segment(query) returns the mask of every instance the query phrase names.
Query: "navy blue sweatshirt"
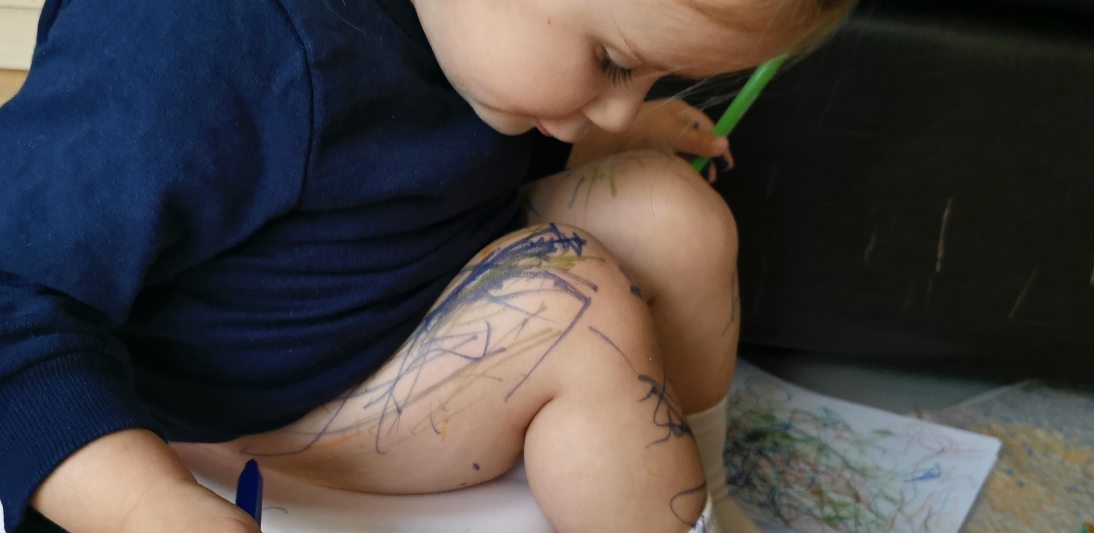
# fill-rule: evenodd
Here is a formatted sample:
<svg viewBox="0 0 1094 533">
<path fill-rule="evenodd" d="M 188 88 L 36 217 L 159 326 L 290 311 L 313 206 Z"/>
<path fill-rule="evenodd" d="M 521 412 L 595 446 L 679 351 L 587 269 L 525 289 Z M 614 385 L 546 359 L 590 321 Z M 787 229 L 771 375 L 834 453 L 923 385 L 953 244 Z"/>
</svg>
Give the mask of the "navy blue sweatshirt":
<svg viewBox="0 0 1094 533">
<path fill-rule="evenodd" d="M 461 266 L 482 246 L 520 224 L 516 190 L 522 183 L 562 168 L 568 148 L 536 134 L 506 137 L 484 125 L 447 83 L 428 45 L 409 0 L 60 0 L 46 2 L 30 74 L 19 95 L 0 109 L 0 495 L 9 531 L 20 521 L 31 493 L 59 462 L 81 446 L 105 434 L 127 428 L 149 428 L 172 440 L 223 440 L 284 425 L 368 377 L 400 345 Z"/>
</svg>

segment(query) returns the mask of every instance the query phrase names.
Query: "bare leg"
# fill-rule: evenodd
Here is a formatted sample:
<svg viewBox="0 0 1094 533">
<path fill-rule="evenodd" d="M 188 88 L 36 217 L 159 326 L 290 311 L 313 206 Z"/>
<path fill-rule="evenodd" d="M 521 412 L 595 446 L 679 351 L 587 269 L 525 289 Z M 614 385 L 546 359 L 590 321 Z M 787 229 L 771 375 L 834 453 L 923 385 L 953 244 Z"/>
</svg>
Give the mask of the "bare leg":
<svg viewBox="0 0 1094 533">
<path fill-rule="evenodd" d="M 278 469 L 320 484 L 365 492 L 416 493 L 449 490 L 489 480 L 508 470 L 524 452 L 531 489 L 547 516 L 559 531 L 688 531 L 705 503 L 704 481 L 694 443 L 666 375 L 648 311 L 606 249 L 583 232 L 550 224 L 518 232 L 488 247 L 457 277 L 418 329 L 386 366 L 360 386 L 283 430 L 245 437 L 218 447 L 230 452 L 262 457 L 264 467 Z"/>
<path fill-rule="evenodd" d="M 689 165 L 675 157 L 650 151 L 615 155 L 528 186 L 530 219 L 558 221 L 589 229 L 618 257 L 623 268 L 634 277 L 649 306 L 664 353 L 668 379 L 677 386 L 688 423 L 697 442 L 717 520 L 723 529 L 740 533 L 759 531 L 730 497 L 723 457 L 726 423 L 725 402 L 736 358 L 740 311 L 736 270 L 737 238 L 735 222 L 725 202 Z"/>
<path fill-rule="evenodd" d="M 530 220 L 558 222 L 583 228 L 597 236 L 619 260 L 624 270 L 634 278 L 649 306 L 665 356 L 669 380 L 677 385 L 685 413 L 695 413 L 711 407 L 724 397 L 731 383 L 739 332 L 739 301 L 736 269 L 737 237 L 735 221 L 722 198 L 681 159 L 656 152 L 632 152 L 610 157 L 534 183 L 528 189 Z"/>
</svg>

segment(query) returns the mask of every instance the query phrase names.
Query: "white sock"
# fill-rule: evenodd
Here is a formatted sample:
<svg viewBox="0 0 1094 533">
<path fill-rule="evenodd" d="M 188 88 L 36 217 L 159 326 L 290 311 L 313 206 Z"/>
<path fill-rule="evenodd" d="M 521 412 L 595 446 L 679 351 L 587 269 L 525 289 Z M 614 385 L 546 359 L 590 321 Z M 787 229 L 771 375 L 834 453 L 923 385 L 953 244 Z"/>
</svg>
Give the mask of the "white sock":
<svg viewBox="0 0 1094 533">
<path fill-rule="evenodd" d="M 691 533 L 723 533 L 723 530 L 719 528 L 717 521 L 713 514 L 711 499 L 708 494 L 704 508 L 701 515 L 697 521 L 688 532 Z"/>
<path fill-rule="evenodd" d="M 706 480 L 709 497 L 708 504 L 712 504 L 715 518 L 722 531 L 729 533 L 760 533 L 759 528 L 730 497 L 727 483 L 723 452 L 726 440 L 727 418 L 726 411 L 728 395 L 717 404 L 704 411 L 687 416 L 687 422 L 696 441 Z"/>
</svg>

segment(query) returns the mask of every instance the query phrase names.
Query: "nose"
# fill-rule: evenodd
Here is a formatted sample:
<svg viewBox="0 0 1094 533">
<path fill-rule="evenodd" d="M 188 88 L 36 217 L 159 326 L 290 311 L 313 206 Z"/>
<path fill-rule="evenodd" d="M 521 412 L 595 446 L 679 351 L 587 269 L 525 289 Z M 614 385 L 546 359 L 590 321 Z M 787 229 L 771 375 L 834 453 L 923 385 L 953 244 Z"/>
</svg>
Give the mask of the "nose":
<svg viewBox="0 0 1094 533">
<path fill-rule="evenodd" d="M 625 130 L 630 126 L 653 83 L 649 81 L 643 83 L 636 80 L 632 84 L 622 87 L 612 87 L 584 107 L 582 111 L 591 122 L 603 130 L 616 132 Z"/>
</svg>

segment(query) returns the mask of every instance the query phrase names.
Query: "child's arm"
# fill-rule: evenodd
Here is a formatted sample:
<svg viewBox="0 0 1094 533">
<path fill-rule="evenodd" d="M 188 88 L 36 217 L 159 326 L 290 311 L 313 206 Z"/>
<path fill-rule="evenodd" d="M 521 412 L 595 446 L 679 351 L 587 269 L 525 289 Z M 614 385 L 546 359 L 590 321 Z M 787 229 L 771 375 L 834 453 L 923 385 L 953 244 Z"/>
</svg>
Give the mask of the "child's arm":
<svg viewBox="0 0 1094 533">
<path fill-rule="evenodd" d="M 245 512 L 199 485 L 171 449 L 155 434 L 145 430 L 123 430 L 94 440 L 69 457 L 45 480 L 33 497 L 32 504 L 41 513 L 69 531 L 139 532 L 150 531 L 172 531 L 259 532 L 258 526 Z"/>
<path fill-rule="evenodd" d="M 180 430 L 156 417 L 182 409 L 185 398 L 139 398 L 148 367 L 160 367 L 161 350 L 128 346 L 118 332 L 132 322 L 135 304 L 150 284 L 161 284 L 248 239 L 269 221 L 292 209 L 300 198 L 311 137 L 311 92 L 303 45 L 276 2 L 91 1 L 46 3 L 33 65 L 21 92 L 0 108 L 0 348 L 0 498 L 7 530 L 17 528 L 34 491 L 50 478 L 36 502 L 49 514 L 74 525 L 118 518 L 118 506 L 143 498 L 133 510 L 164 517 L 189 501 L 204 510 L 216 500 L 188 480 L 151 493 L 142 482 L 173 477 L 177 463 L 163 444 L 146 433 L 117 432 L 138 428 Z M 144 436 L 116 441 L 114 434 Z"/>
</svg>

